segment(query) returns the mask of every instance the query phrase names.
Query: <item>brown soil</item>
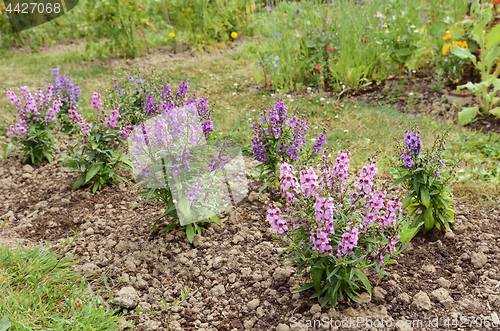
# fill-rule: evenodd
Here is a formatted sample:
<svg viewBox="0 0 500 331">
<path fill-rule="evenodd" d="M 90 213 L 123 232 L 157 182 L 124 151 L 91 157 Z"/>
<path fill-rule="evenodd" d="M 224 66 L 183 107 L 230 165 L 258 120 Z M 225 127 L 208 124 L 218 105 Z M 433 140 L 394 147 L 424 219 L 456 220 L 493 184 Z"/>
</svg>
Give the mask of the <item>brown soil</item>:
<svg viewBox="0 0 500 331">
<path fill-rule="evenodd" d="M 398 108 L 400 111 L 413 114 L 418 117 L 427 114 L 433 119 L 441 121 L 450 121 L 458 124 L 458 118 L 457 114 L 461 109 L 461 107 L 456 108 L 449 102 L 445 101 L 446 98 L 443 93 L 455 90 L 456 86 L 447 87 L 443 92 L 434 92 L 429 86 L 433 81 L 433 77 L 418 77 L 407 81 L 405 85 L 398 81 L 387 81 L 379 85 L 373 85 L 368 90 L 352 96 L 357 100 L 366 102 L 375 105 L 389 104 Z M 500 119 L 492 115 L 487 118 L 479 114 L 475 121 L 466 126 L 472 130 L 486 133 L 490 132 L 500 134 Z M 472 102 L 463 104 L 464 107 L 469 107 L 480 104 L 474 95 Z M 465 83 L 468 81 L 476 81 L 477 77 L 472 76 L 470 77 L 464 77 L 460 83 Z M 413 92 L 413 96 L 409 95 Z"/>
<path fill-rule="evenodd" d="M 393 328 L 370 328 L 373 330 L 413 330 L 409 328 L 395 328 L 398 319 L 414 320 L 414 330 L 456 329 L 452 325 L 454 318 L 467 318 L 466 329 L 485 330 L 484 324 L 492 321 L 500 308 L 499 271 L 500 214 L 498 209 L 483 209 L 457 202 L 453 234 L 432 233 L 426 236 L 417 236 L 394 264 L 387 267 L 388 274 L 375 289 L 371 302 L 360 305 L 342 300 L 333 309 L 330 304 L 320 309 L 310 291 L 295 294 L 290 293 L 304 284 L 303 274 L 294 276 L 294 268 L 284 264 L 285 256 L 276 257 L 284 246 L 272 240 L 273 232 L 266 221 L 262 203 L 256 200 L 261 183 L 249 177 L 250 195 L 235 208 L 221 215 L 222 225 L 206 225 L 201 237 L 197 236 L 193 244 L 189 244 L 182 230 L 174 234 L 151 232 L 151 224 L 161 213 L 162 205 L 149 203 L 133 210 L 133 206 L 142 199 L 134 188 L 123 185 L 108 187 L 94 196 L 87 187 L 73 191 L 71 187 L 77 176 L 68 174 L 56 163 L 25 167 L 16 158 L 0 161 L 0 215 L 7 215 L 8 222 L 0 231 L 1 241 L 34 243 L 52 240 L 55 249 L 63 247 L 56 240 L 72 235 L 71 229 L 80 231 L 67 255 L 74 254 L 79 261 L 76 269 L 91 277 L 106 275 L 118 285 L 112 289 L 116 301 L 119 289 L 131 285 L 137 293 L 137 300 L 142 314 L 163 309 L 162 299 L 171 304 L 185 287 L 193 292 L 188 300 L 171 310 L 172 330 L 290 330 L 325 330 L 321 328 L 293 327 L 295 322 L 325 318 L 334 322 L 365 317 L 374 320 L 393 320 Z M 167 312 L 156 315 L 126 318 L 136 322 L 135 330 L 167 330 Z M 353 327 L 328 328 L 332 330 L 371 330 L 364 324 Z M 439 318 L 439 328 L 426 323 Z M 99 293 L 109 303 L 109 291 Z M 372 285 L 376 285 L 376 275 L 369 275 Z M 478 326 L 469 327 L 471 317 Z M 444 326 L 447 317 L 450 327 Z M 248 169 L 255 163 L 248 161 Z M 432 292 L 440 288 L 442 293 Z"/>
</svg>

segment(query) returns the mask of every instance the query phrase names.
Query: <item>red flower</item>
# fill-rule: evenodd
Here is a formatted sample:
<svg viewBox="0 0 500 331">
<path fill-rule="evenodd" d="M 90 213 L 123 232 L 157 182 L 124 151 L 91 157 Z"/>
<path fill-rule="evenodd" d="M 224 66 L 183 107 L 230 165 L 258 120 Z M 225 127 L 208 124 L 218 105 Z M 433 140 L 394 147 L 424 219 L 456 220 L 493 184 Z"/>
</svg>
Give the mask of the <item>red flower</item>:
<svg viewBox="0 0 500 331">
<path fill-rule="evenodd" d="M 261 44 L 259 43 L 254 44 L 257 46 L 258 46 Z"/>
<path fill-rule="evenodd" d="M 334 51 L 336 49 L 334 48 L 326 47 L 326 49 L 330 51 Z"/>
<path fill-rule="evenodd" d="M 319 71 L 321 68 L 320 66 L 315 66 L 314 69 Z"/>
<path fill-rule="evenodd" d="M 437 18 L 433 17 L 431 18 L 434 20 Z"/>
<path fill-rule="evenodd" d="M 432 23 L 430 21 L 426 21 L 425 24 L 427 24 Z"/>
</svg>

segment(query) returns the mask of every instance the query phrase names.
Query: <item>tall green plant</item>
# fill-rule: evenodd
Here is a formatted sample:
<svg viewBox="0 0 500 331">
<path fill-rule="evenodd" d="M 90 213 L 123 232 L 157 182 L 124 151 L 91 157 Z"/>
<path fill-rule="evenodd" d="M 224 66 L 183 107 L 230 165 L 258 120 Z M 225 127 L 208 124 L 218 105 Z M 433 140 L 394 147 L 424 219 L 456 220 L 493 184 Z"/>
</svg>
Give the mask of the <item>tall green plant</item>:
<svg viewBox="0 0 500 331">
<path fill-rule="evenodd" d="M 496 63 L 500 56 L 500 25 L 497 25 L 488 32 L 486 30 L 488 23 L 492 20 L 493 16 L 491 7 L 477 3 L 473 3 L 471 9 L 473 13 L 474 20 L 466 20 L 462 23 L 473 27 L 470 36 L 480 47 L 479 62 L 476 56 L 472 54 L 468 48 L 461 48 L 456 45 L 451 46 L 450 50 L 455 55 L 463 59 L 469 59 L 481 73 L 481 83 L 476 83 L 468 82 L 467 84 L 459 86 L 458 90 L 466 88 L 475 93 L 480 102 L 482 112 L 485 116 L 494 115 L 500 118 L 500 106 L 495 106 L 500 100 L 497 94 L 500 89 L 500 80 L 492 72 Z M 475 118 L 480 107 L 478 106 L 464 108 L 458 115 L 460 124 L 468 124 Z"/>
</svg>

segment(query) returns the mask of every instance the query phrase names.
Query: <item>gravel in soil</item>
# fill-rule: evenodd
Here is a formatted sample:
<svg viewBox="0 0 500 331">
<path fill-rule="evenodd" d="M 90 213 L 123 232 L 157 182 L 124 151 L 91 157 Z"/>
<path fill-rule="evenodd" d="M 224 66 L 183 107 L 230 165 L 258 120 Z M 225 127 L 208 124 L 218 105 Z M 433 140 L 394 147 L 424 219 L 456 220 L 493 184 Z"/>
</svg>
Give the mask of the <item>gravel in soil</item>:
<svg viewBox="0 0 500 331">
<path fill-rule="evenodd" d="M 373 290 L 373 295 L 363 294 L 361 304 L 339 301 L 334 309 L 329 304 L 321 308 L 316 300 L 309 298 L 314 292 L 290 293 L 304 284 L 304 275 L 294 275 L 295 268 L 284 264 L 285 256 L 276 257 L 285 247 L 271 239 L 275 231 L 268 226 L 260 198 L 276 198 L 257 191 L 262 184 L 249 177 L 250 194 L 239 204 L 221 215 L 222 227 L 215 224 L 206 225 L 201 236 L 196 236 L 193 244 L 189 244 L 183 231 L 172 233 L 151 232 L 151 223 L 162 214 L 162 205 L 149 203 L 132 210 L 133 206 L 143 198 L 136 196 L 137 189 L 123 185 L 108 187 L 94 195 L 87 189 L 71 190 L 72 185 L 78 176 L 67 174 L 57 163 L 32 166 L 20 164 L 18 158 L 0 161 L 0 214 L 7 215 L 7 223 L 0 231 L 1 242 L 35 243 L 51 239 L 54 248 L 62 248 L 57 240 L 72 235 L 71 229 L 80 231 L 67 255 L 75 255 L 79 261 L 75 268 L 91 279 L 105 274 L 118 285 L 112 289 L 114 301 L 111 306 L 135 312 L 137 306 L 143 314 L 164 309 L 162 299 L 171 304 L 185 288 L 192 290 L 189 299 L 171 310 L 171 326 L 173 330 L 383 330 L 417 330 L 456 329 L 453 323 L 471 330 L 486 330 L 486 324 L 498 321 L 500 305 L 499 242 L 500 214 L 498 209 L 482 209 L 457 202 L 454 233 L 431 232 L 428 236 L 417 236 L 397 259 L 397 263 L 386 267 L 387 274 Z M 167 330 L 168 313 L 127 318 L 136 320 L 135 330 Z M 367 320 L 392 322 L 392 327 L 366 326 Z M 109 290 L 100 292 L 104 300 L 109 301 Z M 326 321 L 334 327 L 318 327 L 320 321 Z M 371 284 L 375 286 L 378 276 L 370 273 Z M 94 283 L 95 289 L 106 289 L 102 284 Z M 401 326 L 404 318 L 412 327 Z M 249 160 L 247 169 L 253 165 Z"/>
</svg>

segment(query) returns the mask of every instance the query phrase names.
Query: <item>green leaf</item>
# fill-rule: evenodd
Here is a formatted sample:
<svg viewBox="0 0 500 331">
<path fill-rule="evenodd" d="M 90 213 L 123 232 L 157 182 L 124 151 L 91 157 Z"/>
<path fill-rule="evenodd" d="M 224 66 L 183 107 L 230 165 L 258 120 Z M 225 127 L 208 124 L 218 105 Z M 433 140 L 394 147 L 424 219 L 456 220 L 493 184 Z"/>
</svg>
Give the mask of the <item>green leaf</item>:
<svg viewBox="0 0 500 331">
<path fill-rule="evenodd" d="M 192 243 L 194 238 L 195 233 L 193 224 L 189 224 L 185 226 L 186 235 L 190 243 Z"/>
<path fill-rule="evenodd" d="M 412 178 L 412 175 L 407 175 L 405 176 L 400 178 L 394 182 L 391 186 L 394 186 L 400 183 Z"/>
<path fill-rule="evenodd" d="M 448 27 L 444 22 L 438 22 L 434 24 L 433 25 L 430 32 L 431 35 L 437 38 L 442 38 Z"/>
<path fill-rule="evenodd" d="M 490 113 L 493 115 L 499 118 L 500 118 L 500 107 L 496 107 L 492 109 L 491 108 Z"/>
<path fill-rule="evenodd" d="M 488 52 L 488 53 L 484 59 L 485 64 L 487 67 L 490 71 L 493 65 L 493 62 L 495 62 L 499 59 L 500 55 L 500 47 L 496 47 L 492 49 Z"/>
<path fill-rule="evenodd" d="M 81 176 L 75 183 L 74 182 L 73 189 L 75 189 L 79 187 L 85 183 L 85 175 Z"/>
<path fill-rule="evenodd" d="M 458 113 L 458 119 L 460 124 L 465 125 L 471 122 L 475 118 L 478 111 L 478 106 L 473 106 L 475 107 L 466 107 L 462 109 L 463 110 Z"/>
<path fill-rule="evenodd" d="M 424 223 L 423 221 L 415 226 L 410 228 L 408 228 L 400 233 L 400 237 L 399 241 L 404 244 L 410 242 L 413 237 L 417 234 L 420 229 L 420 228 Z"/>
<path fill-rule="evenodd" d="M 324 270 L 325 269 L 317 269 L 312 272 L 312 281 L 316 292 L 320 292 L 321 290 L 321 283 Z"/>
<path fill-rule="evenodd" d="M 366 275 L 361 271 L 357 269 L 354 269 L 354 273 L 356 274 L 363 284 L 370 295 L 370 296 L 372 295 L 370 282 L 369 281 Z"/>
<path fill-rule="evenodd" d="M 100 163 L 98 164 L 94 164 L 87 173 L 86 175 L 85 182 L 87 182 L 95 176 L 100 170 L 102 166 Z"/>
<path fill-rule="evenodd" d="M 95 181 L 94 185 L 93 186 L 93 190 L 92 188 L 94 195 L 99 188 L 99 184 L 100 185 L 99 181 Z"/>
<path fill-rule="evenodd" d="M 462 48 L 457 45 L 452 45 L 450 48 L 451 53 L 458 57 L 462 59 L 467 59 L 471 60 L 475 65 L 476 63 L 476 57 L 472 54 L 471 54 L 469 49 L 467 48 Z"/>
<path fill-rule="evenodd" d="M 428 231 L 433 229 L 434 227 L 435 220 L 432 214 L 432 208 L 427 208 L 423 214 L 424 220 L 424 233 Z"/>
<path fill-rule="evenodd" d="M 12 325 L 9 320 L 8 316 L 6 315 L 4 315 L 2 319 L 1 321 L 0 319 L 0 331 L 5 331 L 9 329 Z"/>
<path fill-rule="evenodd" d="M 219 218 L 215 215 L 209 218 L 210 221 L 215 223 L 220 226 L 223 224 L 221 223 Z"/>
<path fill-rule="evenodd" d="M 309 289 L 313 287 L 314 286 L 313 283 L 309 283 L 303 286 L 298 289 L 291 291 L 291 293 L 298 293 Z"/>
<path fill-rule="evenodd" d="M 430 203 L 430 197 L 429 192 L 426 186 L 421 186 L 420 191 L 420 197 L 423 205 L 427 208 L 429 207 Z"/>
<path fill-rule="evenodd" d="M 257 84 L 261 84 L 259 83 L 263 82 L 264 78 L 262 72 L 260 70 L 256 70 L 254 74 L 254 78 Z"/>
<path fill-rule="evenodd" d="M 95 150 L 98 146 L 97 142 L 93 141 L 92 140 L 91 145 L 92 149 Z"/>
<path fill-rule="evenodd" d="M 486 45 L 485 45 L 487 50 L 491 49 L 494 45 L 500 42 L 500 25 L 497 25 L 491 29 L 486 36 Z"/>
<path fill-rule="evenodd" d="M 412 199 L 412 195 L 411 193 L 407 195 L 406 195 L 402 202 L 402 208 L 407 208 L 410 204 Z"/>
</svg>

